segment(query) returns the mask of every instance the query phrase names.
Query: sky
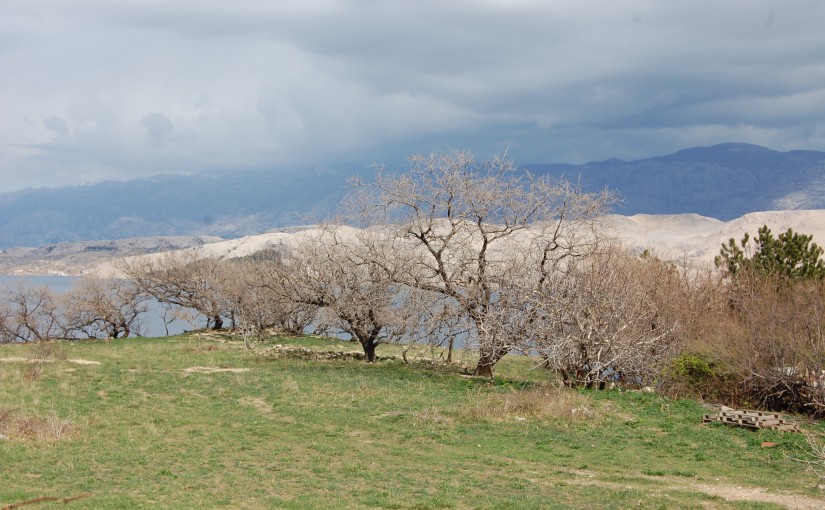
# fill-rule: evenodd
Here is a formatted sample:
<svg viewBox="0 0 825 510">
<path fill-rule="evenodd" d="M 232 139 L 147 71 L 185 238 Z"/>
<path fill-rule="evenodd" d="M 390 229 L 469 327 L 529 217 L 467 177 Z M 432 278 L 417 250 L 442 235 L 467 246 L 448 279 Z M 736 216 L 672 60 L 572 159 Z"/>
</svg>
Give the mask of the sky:
<svg viewBox="0 0 825 510">
<path fill-rule="evenodd" d="M 466 148 L 482 158 L 505 151 L 517 163 L 581 163 L 617 157 L 627 160 L 667 154 L 683 148 L 729 142 L 755 143 L 779 150 L 825 150 L 825 1 L 809 0 L 173 0 L 0 0 L 0 193 L 32 186 L 57 186 L 207 170 L 303 172 L 326 168 L 366 168 L 374 163 L 401 166 L 408 154 Z"/>
</svg>

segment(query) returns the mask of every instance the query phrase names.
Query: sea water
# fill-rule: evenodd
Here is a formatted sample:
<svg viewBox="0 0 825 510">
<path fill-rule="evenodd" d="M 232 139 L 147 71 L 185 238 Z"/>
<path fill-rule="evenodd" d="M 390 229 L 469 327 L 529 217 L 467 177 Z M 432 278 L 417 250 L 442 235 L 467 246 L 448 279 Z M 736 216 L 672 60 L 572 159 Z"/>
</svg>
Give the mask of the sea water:
<svg viewBox="0 0 825 510">
<path fill-rule="evenodd" d="M 170 336 L 205 326 L 205 318 L 194 325 L 186 321 L 176 319 L 167 324 L 164 319 L 165 307 L 155 300 L 149 303 L 149 311 L 140 317 L 141 327 L 141 336 L 152 337 L 167 336 L 167 331 Z M 17 285 L 22 283 L 34 287 L 47 287 L 54 292 L 62 294 L 69 292 L 81 277 L 71 276 L 32 276 L 0 275 L 0 289 Z"/>
</svg>

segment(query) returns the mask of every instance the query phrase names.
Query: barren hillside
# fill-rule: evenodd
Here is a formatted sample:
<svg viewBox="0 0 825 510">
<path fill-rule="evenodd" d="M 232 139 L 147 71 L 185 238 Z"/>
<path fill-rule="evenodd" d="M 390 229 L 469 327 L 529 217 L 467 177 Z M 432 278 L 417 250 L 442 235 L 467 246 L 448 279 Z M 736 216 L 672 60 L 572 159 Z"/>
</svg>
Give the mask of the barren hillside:
<svg viewBox="0 0 825 510">
<path fill-rule="evenodd" d="M 790 228 L 797 232 L 814 235 L 814 242 L 825 243 L 825 210 L 786 211 L 757 212 L 726 222 L 693 214 L 667 215 L 650 215 L 642 214 L 631 216 L 612 215 L 606 218 L 606 230 L 636 250 L 652 249 L 661 257 L 669 259 L 684 259 L 699 264 L 710 264 L 719 251 L 721 245 L 731 238 L 741 239 L 745 232 L 755 234 L 758 228 L 767 224 L 776 236 Z M 234 258 L 246 256 L 269 247 L 290 243 L 315 231 L 312 226 L 302 229 L 292 229 L 288 231 L 250 236 L 188 248 L 202 257 Z M 107 262 L 97 266 L 96 270 L 103 274 L 113 274 L 112 264 Z"/>
</svg>

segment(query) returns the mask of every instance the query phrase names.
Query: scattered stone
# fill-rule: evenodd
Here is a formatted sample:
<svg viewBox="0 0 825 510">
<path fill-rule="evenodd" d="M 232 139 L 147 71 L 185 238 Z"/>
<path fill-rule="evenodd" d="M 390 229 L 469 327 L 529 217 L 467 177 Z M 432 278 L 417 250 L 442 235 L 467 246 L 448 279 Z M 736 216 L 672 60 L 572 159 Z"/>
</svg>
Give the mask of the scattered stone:
<svg viewBox="0 0 825 510">
<path fill-rule="evenodd" d="M 277 344 L 263 350 L 258 353 L 260 356 L 272 359 L 289 358 L 307 360 L 365 360 L 365 355 L 363 352 L 342 350 L 332 351 L 315 350 L 296 346 L 288 346 Z M 396 360 L 403 359 L 399 356 L 376 356 L 376 361 L 381 361 Z"/>
</svg>

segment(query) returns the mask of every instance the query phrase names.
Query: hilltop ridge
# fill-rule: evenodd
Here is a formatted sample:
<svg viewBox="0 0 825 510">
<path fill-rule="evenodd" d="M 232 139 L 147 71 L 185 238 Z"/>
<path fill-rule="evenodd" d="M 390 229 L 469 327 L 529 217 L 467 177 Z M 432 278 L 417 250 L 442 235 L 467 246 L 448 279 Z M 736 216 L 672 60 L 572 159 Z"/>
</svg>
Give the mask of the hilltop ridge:
<svg viewBox="0 0 825 510">
<path fill-rule="evenodd" d="M 371 181 L 374 171 L 367 167 L 293 171 L 205 172 L 189 176 L 166 175 L 121 182 L 107 182 L 59 188 L 29 189 L 0 195 L 0 248 L 19 246 L 39 247 L 62 242 L 154 236 L 197 235 L 230 238 L 256 234 L 270 229 L 315 221 L 333 212 L 349 188 L 347 179 L 356 173 Z M 799 150 L 782 152 L 750 144 L 732 143 L 686 149 L 671 154 L 628 162 L 615 159 L 581 165 L 559 164 L 528 164 L 521 167 L 533 173 L 578 180 L 586 191 L 615 190 L 624 200 L 612 212 L 624 215 L 693 213 L 726 221 L 757 211 L 817 209 L 825 208 L 825 152 Z"/>
</svg>

